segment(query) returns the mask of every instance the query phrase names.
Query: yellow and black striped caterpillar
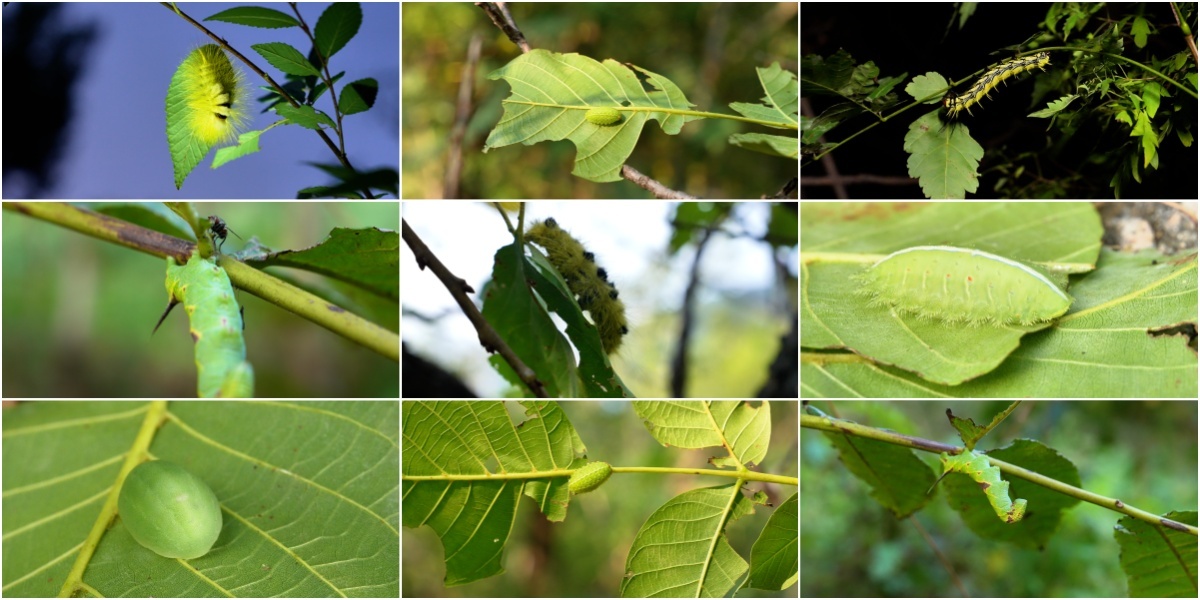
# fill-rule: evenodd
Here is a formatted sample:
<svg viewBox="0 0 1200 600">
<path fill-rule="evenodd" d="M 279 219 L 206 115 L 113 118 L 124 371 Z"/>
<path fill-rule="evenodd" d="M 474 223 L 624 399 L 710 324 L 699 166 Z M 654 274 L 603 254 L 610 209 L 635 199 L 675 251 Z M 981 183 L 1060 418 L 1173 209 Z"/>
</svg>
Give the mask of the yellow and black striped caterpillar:
<svg viewBox="0 0 1200 600">
<path fill-rule="evenodd" d="M 1000 83 L 1011 77 L 1036 68 L 1043 70 L 1050 61 L 1049 52 L 1040 52 L 1033 55 L 1008 60 L 991 68 L 964 93 L 958 96 L 949 93 L 943 100 L 943 104 L 947 109 L 950 117 L 957 117 L 962 110 L 966 110 L 970 114 L 970 108 L 978 103 L 985 97 L 990 98 L 990 91 Z"/>
</svg>

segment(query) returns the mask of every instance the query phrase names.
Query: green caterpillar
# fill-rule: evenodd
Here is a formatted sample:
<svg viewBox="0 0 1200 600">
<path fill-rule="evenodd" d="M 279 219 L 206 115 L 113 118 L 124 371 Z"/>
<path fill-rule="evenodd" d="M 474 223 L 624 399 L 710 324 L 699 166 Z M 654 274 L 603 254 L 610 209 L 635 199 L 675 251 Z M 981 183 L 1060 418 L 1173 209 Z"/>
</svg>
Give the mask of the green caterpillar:
<svg viewBox="0 0 1200 600">
<path fill-rule="evenodd" d="M 585 118 L 590 122 L 597 125 L 606 126 L 614 124 L 621 120 L 621 113 L 617 109 L 611 108 L 594 108 L 586 111 Z"/>
<path fill-rule="evenodd" d="M 194 252 L 186 265 L 178 265 L 172 256 L 167 258 L 166 286 L 169 296 L 169 305 L 156 326 L 155 331 L 177 303 L 183 303 L 190 320 L 190 331 L 195 344 L 195 360 L 197 367 L 197 388 L 199 397 L 253 397 L 253 369 L 246 359 L 246 350 L 242 333 L 243 323 L 228 275 L 211 259 L 204 259 Z"/>
<path fill-rule="evenodd" d="M 219 536 L 223 523 L 219 501 L 204 480 L 177 464 L 161 460 L 142 463 L 129 472 L 120 489 L 118 509 L 123 525 L 137 542 L 160 555 L 169 558 L 194 559 L 207 554 Z"/>
<path fill-rule="evenodd" d="M 940 454 L 944 470 L 943 477 L 950 472 L 958 472 L 966 474 L 978 483 L 992 506 L 998 517 L 1008 523 L 1019 522 L 1025 514 L 1027 503 L 1026 499 L 1017 499 L 1014 503 L 1009 496 L 1009 482 L 1001 479 L 999 468 L 992 465 L 986 457 L 965 449 L 960 455 L 952 456 L 946 453 Z"/>
<path fill-rule="evenodd" d="M 568 483 L 568 489 L 571 495 L 583 494 L 594 490 L 607 481 L 612 473 L 612 467 L 607 463 L 595 460 L 575 470 Z"/>
</svg>

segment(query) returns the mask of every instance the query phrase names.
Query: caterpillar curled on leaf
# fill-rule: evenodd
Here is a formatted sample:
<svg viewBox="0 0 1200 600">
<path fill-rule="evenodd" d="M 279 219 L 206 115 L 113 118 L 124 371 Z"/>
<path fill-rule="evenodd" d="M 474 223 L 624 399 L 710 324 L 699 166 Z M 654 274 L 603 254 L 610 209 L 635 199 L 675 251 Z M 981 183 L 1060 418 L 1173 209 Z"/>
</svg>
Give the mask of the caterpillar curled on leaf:
<svg viewBox="0 0 1200 600">
<path fill-rule="evenodd" d="M 1026 263 L 974 249 L 945 246 L 918 246 L 895 252 L 881 259 L 855 278 L 862 286 L 854 293 L 866 297 L 872 306 L 889 306 L 902 313 L 914 315 L 920 318 L 974 326 L 986 324 L 1003 325 L 1031 325 L 1053 319 L 1066 313 L 1073 299 L 1044 274 Z"/>
<path fill-rule="evenodd" d="M 544 248 L 549 262 L 559 273 L 578 302 L 580 308 L 588 311 L 598 331 L 604 351 L 609 354 L 617 350 L 628 330 L 624 306 L 614 285 L 610 282 L 606 271 L 596 265 L 594 254 L 585 250 L 581 243 L 561 228 L 552 217 L 544 221 L 533 224 L 526 233 L 526 238 Z"/>
<path fill-rule="evenodd" d="M 568 490 L 573 495 L 587 493 L 596 489 L 606 481 L 612 473 L 612 467 L 607 463 L 595 460 L 575 470 L 568 483 Z"/>
<path fill-rule="evenodd" d="M 617 109 L 611 108 L 595 108 L 587 110 L 584 117 L 591 123 L 603 126 L 613 125 L 621 120 L 621 113 Z"/>
<path fill-rule="evenodd" d="M 965 110 L 971 115 L 970 107 L 977 105 L 984 97 L 990 98 L 990 92 L 1000 83 L 1023 72 L 1037 68 L 1044 71 L 1044 67 L 1050 63 L 1050 57 L 1048 52 L 1040 52 L 1029 56 L 1007 60 L 991 68 L 983 75 L 964 93 L 958 96 L 948 93 L 943 100 L 943 104 L 947 109 L 948 115 L 953 118 L 958 116 L 961 111 Z"/>
</svg>

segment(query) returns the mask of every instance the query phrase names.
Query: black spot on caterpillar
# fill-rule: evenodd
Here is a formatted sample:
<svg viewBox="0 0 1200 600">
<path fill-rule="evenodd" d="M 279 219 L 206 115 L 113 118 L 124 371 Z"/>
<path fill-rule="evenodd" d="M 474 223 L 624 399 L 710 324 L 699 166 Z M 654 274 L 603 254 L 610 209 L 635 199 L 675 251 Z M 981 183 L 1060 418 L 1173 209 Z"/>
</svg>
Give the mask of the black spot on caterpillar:
<svg viewBox="0 0 1200 600">
<path fill-rule="evenodd" d="M 586 493 L 594 490 L 604 483 L 612 473 L 612 467 L 605 462 L 595 461 L 587 464 L 575 470 L 568 483 L 568 491 L 574 495 Z"/>
<path fill-rule="evenodd" d="M 1020 58 L 1015 58 L 1001 63 L 990 69 L 963 94 L 959 96 L 948 94 L 943 100 L 943 104 L 946 108 L 950 117 L 957 117 L 962 110 L 966 110 L 971 115 L 970 108 L 978 103 L 985 97 L 990 98 L 990 92 L 1000 83 L 1011 77 L 1035 68 L 1043 70 L 1050 61 L 1049 52 L 1040 52 L 1033 55 Z"/>
<path fill-rule="evenodd" d="M 595 264 L 594 254 L 585 250 L 579 242 L 560 227 L 553 218 L 532 225 L 526 233 L 527 239 L 543 247 L 550 262 L 563 278 L 571 292 L 576 296 L 580 308 L 589 311 L 598 331 L 604 351 L 610 354 L 616 351 L 622 342 L 622 338 L 628 331 L 624 307 L 614 286 L 608 280 L 606 271 Z"/>
</svg>

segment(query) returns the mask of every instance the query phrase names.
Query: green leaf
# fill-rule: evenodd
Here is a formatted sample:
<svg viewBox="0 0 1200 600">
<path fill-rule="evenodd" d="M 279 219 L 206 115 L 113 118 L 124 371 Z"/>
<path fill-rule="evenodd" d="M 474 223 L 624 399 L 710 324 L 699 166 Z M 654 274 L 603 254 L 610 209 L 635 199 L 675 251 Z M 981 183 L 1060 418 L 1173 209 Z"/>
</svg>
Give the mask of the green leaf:
<svg viewBox="0 0 1200 600">
<path fill-rule="evenodd" d="M 249 6 L 229 9 L 210 16 L 204 21 L 219 21 L 260 28 L 273 29 L 297 27 L 301 24 L 290 15 L 273 9 Z"/>
<path fill-rule="evenodd" d="M 1185 531 L 1181 531 L 1165 526 L 1154 526 L 1142 520 L 1125 515 L 1114 528 L 1114 537 L 1120 547 L 1120 564 L 1127 577 L 1129 597 L 1185 598 L 1197 596 L 1197 536 Z M 1178 522 L 1193 525 L 1197 525 L 1197 511 L 1166 512 L 1162 517 Z"/>
<path fill-rule="evenodd" d="M 748 118 L 785 123 L 797 129 L 799 120 L 798 113 L 798 82 L 795 74 L 785 70 L 777 62 L 766 68 L 756 68 L 760 82 L 766 94 L 762 99 L 764 104 L 753 104 L 738 102 L 730 103 L 731 108 Z"/>
<path fill-rule="evenodd" d="M 272 43 L 257 44 L 250 46 L 271 64 L 285 74 L 301 76 L 319 76 L 320 72 L 305 56 L 293 47 L 285 43 L 274 42 Z"/>
<path fill-rule="evenodd" d="M 28 402 L 5 409 L 3 423 L 3 518 L 5 525 L 5 597 L 279 597 L 399 597 L 399 403 L 340 401 L 325 402 Z M 215 546 L 202 558 L 184 561 L 160 557 L 137 543 L 107 501 L 116 499 L 126 457 L 136 459 L 148 450 L 151 457 L 180 464 L 208 483 L 220 503 L 224 522 Z M 85 551 L 93 551 L 75 576 L 69 573 Z M 210 576 L 217 571 L 240 574 L 231 578 Z"/>
<path fill-rule="evenodd" d="M 502 402 L 403 401 L 402 416 L 404 462 L 401 466 L 404 477 L 425 476 L 430 480 L 403 480 L 403 526 L 413 528 L 428 525 L 441 540 L 445 551 L 445 585 L 450 586 L 470 583 L 502 572 L 503 550 L 509 540 L 522 493 L 532 498 L 549 521 L 563 521 L 570 498 L 567 485 L 569 476 L 547 477 L 541 472 L 577 468 L 587 461 L 575 458 L 587 449 L 559 405 L 545 401 L 522 401 L 528 419 L 516 426 Z M 456 476 L 474 476 L 491 474 L 528 475 L 528 479 L 456 480 Z"/>
<path fill-rule="evenodd" d="M 504 102 L 504 115 L 487 139 L 483 152 L 517 143 L 532 145 L 542 141 L 570 140 L 578 150 L 573 174 L 597 182 L 620 181 L 620 168 L 632 152 L 647 120 L 658 120 L 663 131 L 673 135 L 679 133 L 685 123 L 702 118 L 685 114 L 692 105 L 673 82 L 653 72 L 634 66 L 644 81 L 629 68 L 610 58 L 602 62 L 577 54 L 561 54 L 539 49 L 522 55 L 489 75 L 489 80 L 505 79 L 512 87 L 512 93 Z M 587 120 L 586 111 L 596 108 L 610 108 L 621 112 L 623 119 L 614 125 L 598 125 Z"/>
<path fill-rule="evenodd" d="M 783 590 L 795 584 L 798 579 L 798 492 L 785 500 L 773 513 L 751 550 L 750 572 L 746 587 L 769 590 Z"/>
<path fill-rule="evenodd" d="M 276 113 L 285 118 L 290 122 L 312 130 L 320 130 L 322 126 L 331 127 L 337 127 L 332 118 L 323 112 L 318 110 L 311 106 L 305 105 L 298 107 L 291 106 L 290 104 L 281 104 L 276 107 Z"/>
<path fill-rule="evenodd" d="M 372 78 L 366 78 L 352 82 L 343 88 L 339 103 L 339 108 L 345 116 L 366 111 L 373 107 L 378 93 L 378 82 Z"/>
<path fill-rule="evenodd" d="M 728 140 L 732 145 L 764 154 L 789 158 L 798 159 L 799 149 L 799 139 L 795 138 L 759 133 L 732 134 Z"/>
<path fill-rule="evenodd" d="M 731 446 L 734 456 L 714 458 L 711 463 L 718 466 L 746 466 L 759 463 L 765 456 L 770 443 L 770 404 L 766 402 L 755 408 L 743 401 L 634 401 L 634 409 L 644 420 L 652 435 L 665 446 L 692 448 Z"/>
<path fill-rule="evenodd" d="M 368 290 L 382 297 L 398 300 L 399 236 L 397 232 L 374 228 L 351 229 L 338 227 L 333 230 L 326 239 L 315 246 L 303 249 L 259 254 L 253 258 L 246 258 L 242 261 L 254 267 L 281 266 L 302 269 L 321 274 Z"/>
<path fill-rule="evenodd" d="M 260 151 L 259 142 L 262 132 L 257 130 L 241 134 L 238 138 L 238 144 L 221 148 L 215 153 L 211 168 L 215 169 L 233 160 L 256 153 Z"/>
<path fill-rule="evenodd" d="M 754 502 L 743 495 L 737 484 L 691 490 L 673 498 L 653 513 L 641 527 L 629 551 L 621 588 L 621 597 L 726 597 L 748 568 L 748 564 L 729 544 L 725 531 L 727 525 L 754 512 Z"/>
<path fill-rule="evenodd" d="M 322 56 L 327 59 L 333 56 L 355 36 L 361 27 L 363 15 L 360 4 L 356 2 L 334 2 L 322 14 L 315 27 L 315 43 Z"/>
</svg>

